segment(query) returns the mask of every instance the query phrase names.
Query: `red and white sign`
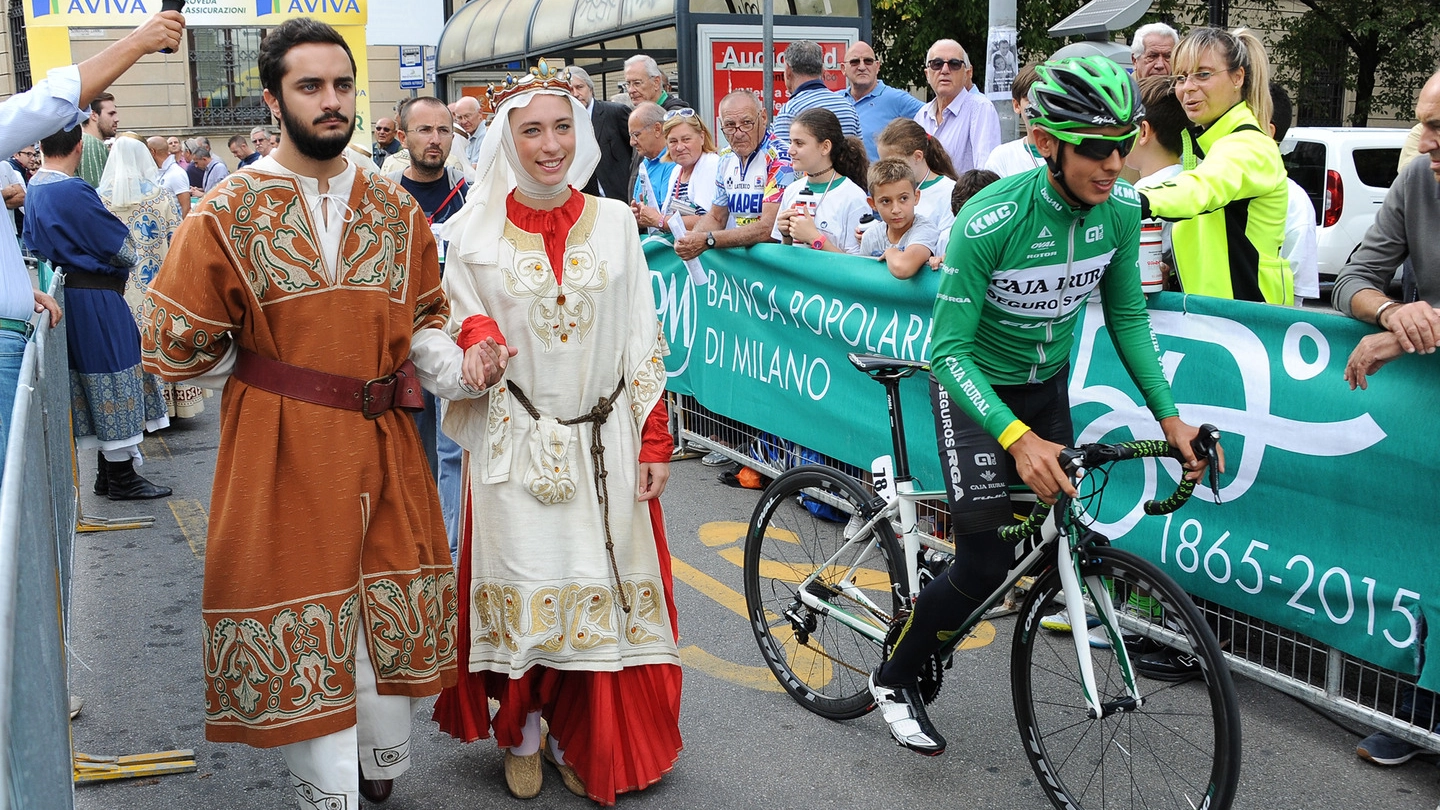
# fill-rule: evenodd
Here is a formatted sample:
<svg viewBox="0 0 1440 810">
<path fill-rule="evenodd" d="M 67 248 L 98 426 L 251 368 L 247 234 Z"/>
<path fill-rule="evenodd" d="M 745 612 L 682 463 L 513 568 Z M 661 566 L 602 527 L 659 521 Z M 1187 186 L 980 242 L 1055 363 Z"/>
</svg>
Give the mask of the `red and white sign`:
<svg viewBox="0 0 1440 810">
<path fill-rule="evenodd" d="M 740 89 L 752 89 L 758 96 L 763 93 L 764 75 L 763 42 L 726 39 L 711 41 L 709 54 L 713 88 L 713 102 L 718 109 L 718 102 L 729 92 Z M 818 41 L 824 55 L 824 72 L 821 79 L 833 90 L 843 89 L 847 84 L 841 68 L 844 55 L 850 46 L 849 41 Z M 789 97 L 783 78 L 783 53 L 792 40 L 777 39 L 773 40 L 774 104 L 771 114 L 772 119 Z M 718 110 L 711 108 L 709 118 L 714 120 Z"/>
</svg>

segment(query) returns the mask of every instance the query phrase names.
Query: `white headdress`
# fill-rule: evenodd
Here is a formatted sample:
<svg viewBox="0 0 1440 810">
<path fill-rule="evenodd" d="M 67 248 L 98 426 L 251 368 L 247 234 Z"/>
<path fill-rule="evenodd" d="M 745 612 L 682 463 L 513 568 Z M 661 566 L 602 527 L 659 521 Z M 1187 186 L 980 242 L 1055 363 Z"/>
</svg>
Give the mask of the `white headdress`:
<svg viewBox="0 0 1440 810">
<path fill-rule="evenodd" d="M 99 196 L 107 201 L 112 210 L 124 209 L 137 204 L 155 192 L 158 186 L 158 168 L 148 146 L 136 136 L 126 133 L 116 138 L 110 150 L 98 189 Z"/>
<path fill-rule="evenodd" d="M 489 93 L 496 109 L 495 116 L 486 132 L 476 164 L 477 182 L 467 194 L 465 207 L 445 222 L 444 231 L 451 244 L 450 250 L 463 260 L 482 263 L 494 255 L 505 218 L 505 198 L 517 186 L 523 194 L 534 199 L 547 199 L 562 193 L 567 185 L 579 190 L 587 183 L 599 162 L 600 152 L 589 114 L 570 91 L 561 71 L 551 67 L 542 59 L 520 80 L 508 75 L 503 84 L 490 87 Z M 525 108 L 539 95 L 555 95 L 567 99 L 572 109 L 576 140 L 575 154 L 562 185 L 547 186 L 538 182 L 520 165 L 510 125 L 510 112 Z"/>
</svg>

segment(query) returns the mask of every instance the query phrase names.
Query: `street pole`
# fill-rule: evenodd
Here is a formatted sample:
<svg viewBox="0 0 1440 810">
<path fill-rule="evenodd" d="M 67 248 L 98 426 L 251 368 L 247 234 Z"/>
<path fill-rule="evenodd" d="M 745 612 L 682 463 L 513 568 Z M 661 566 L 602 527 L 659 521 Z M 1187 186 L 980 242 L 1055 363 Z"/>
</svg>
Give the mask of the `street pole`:
<svg viewBox="0 0 1440 810">
<path fill-rule="evenodd" d="M 774 0 L 764 0 L 762 16 L 763 92 L 763 100 L 765 116 L 767 120 L 773 117 L 774 72 L 773 68 L 774 22 Z"/>
<path fill-rule="evenodd" d="M 1017 0 L 989 0 L 989 22 L 984 89 L 987 97 L 995 107 L 1000 120 L 1002 140 L 1009 141 L 1021 137 L 1020 123 L 1011 103 L 1011 86 L 1018 70 Z"/>
</svg>

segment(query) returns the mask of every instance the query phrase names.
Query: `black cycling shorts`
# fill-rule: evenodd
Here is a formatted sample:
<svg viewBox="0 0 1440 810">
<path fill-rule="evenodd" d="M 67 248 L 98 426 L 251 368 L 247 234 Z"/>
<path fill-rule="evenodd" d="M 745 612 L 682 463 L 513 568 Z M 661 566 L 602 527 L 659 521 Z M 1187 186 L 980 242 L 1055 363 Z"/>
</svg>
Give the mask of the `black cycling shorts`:
<svg viewBox="0 0 1440 810">
<path fill-rule="evenodd" d="M 1023 486 L 1011 456 L 1001 447 L 1000 443 L 954 403 L 932 374 L 930 388 L 939 455 L 949 502 L 953 534 L 957 536 L 999 528 L 1014 522 L 1009 493 L 1011 485 Z M 1030 384 L 992 386 L 995 393 L 1016 416 L 1041 438 L 1067 446 L 1074 442 L 1068 395 L 1068 363 L 1046 381 Z"/>
</svg>

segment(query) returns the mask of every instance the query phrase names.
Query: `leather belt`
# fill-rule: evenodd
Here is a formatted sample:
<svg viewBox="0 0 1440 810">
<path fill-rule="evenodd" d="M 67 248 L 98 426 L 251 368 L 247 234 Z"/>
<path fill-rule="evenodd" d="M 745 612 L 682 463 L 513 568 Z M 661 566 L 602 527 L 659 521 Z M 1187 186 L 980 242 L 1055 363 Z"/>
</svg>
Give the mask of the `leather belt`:
<svg viewBox="0 0 1440 810">
<path fill-rule="evenodd" d="M 369 380 L 348 377 L 317 371 L 271 359 L 242 348 L 238 352 L 233 376 L 247 384 L 278 395 L 319 405 L 341 409 L 359 411 L 368 419 L 373 420 L 392 408 L 415 411 L 424 410 L 423 395 L 414 364 L 407 358 L 393 374 Z"/>
<path fill-rule="evenodd" d="M 31 322 L 27 320 L 23 320 L 6 318 L 0 318 L 0 331 L 6 331 L 20 334 L 28 339 L 33 332 L 33 326 Z"/>
<path fill-rule="evenodd" d="M 89 289 L 110 290 L 123 295 L 128 277 L 119 275 L 111 275 L 74 270 L 64 271 L 65 287 L 73 289 Z"/>
</svg>

